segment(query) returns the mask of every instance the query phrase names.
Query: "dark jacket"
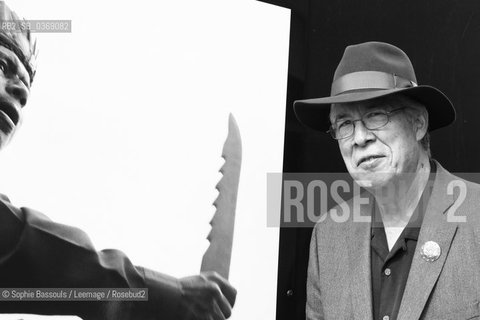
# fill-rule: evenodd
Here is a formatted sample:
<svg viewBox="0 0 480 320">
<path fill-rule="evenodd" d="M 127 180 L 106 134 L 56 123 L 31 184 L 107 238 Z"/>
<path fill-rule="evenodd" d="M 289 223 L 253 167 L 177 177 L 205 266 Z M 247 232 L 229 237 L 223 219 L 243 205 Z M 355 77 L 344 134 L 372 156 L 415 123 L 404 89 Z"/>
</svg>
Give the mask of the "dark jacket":
<svg viewBox="0 0 480 320">
<path fill-rule="evenodd" d="M 0 313 L 26 313 L 56 315 L 75 315 L 85 319 L 148 319 L 177 320 L 185 318 L 179 305 L 180 295 L 178 281 L 174 278 L 142 267 L 134 266 L 122 252 L 115 250 L 96 251 L 88 236 L 82 231 L 76 228 L 53 222 L 43 214 L 27 208 L 15 208 L 6 197 L 2 196 L 0 200 L 0 288 L 148 288 L 148 301 L 55 301 L 51 302 L 41 301 L 0 301 Z"/>
</svg>

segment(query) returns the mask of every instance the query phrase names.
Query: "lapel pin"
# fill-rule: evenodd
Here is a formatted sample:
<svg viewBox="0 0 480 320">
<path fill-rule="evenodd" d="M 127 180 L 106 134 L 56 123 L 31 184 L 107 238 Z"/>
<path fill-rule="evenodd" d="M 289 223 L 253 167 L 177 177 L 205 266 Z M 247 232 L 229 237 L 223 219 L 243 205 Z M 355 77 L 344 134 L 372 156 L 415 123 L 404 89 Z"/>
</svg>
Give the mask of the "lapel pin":
<svg viewBox="0 0 480 320">
<path fill-rule="evenodd" d="M 433 241 L 426 241 L 421 248 L 421 254 L 422 258 L 428 262 L 432 262 L 437 260 L 440 257 L 441 253 L 441 249 L 438 243 L 437 243 Z"/>
</svg>

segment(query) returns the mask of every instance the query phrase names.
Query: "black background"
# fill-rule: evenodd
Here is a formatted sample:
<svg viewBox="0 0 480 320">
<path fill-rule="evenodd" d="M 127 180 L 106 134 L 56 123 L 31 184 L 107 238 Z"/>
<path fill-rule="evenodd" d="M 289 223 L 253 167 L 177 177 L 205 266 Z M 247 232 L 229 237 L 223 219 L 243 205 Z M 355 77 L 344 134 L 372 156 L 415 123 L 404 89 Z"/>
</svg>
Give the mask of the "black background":
<svg viewBox="0 0 480 320">
<path fill-rule="evenodd" d="M 367 41 L 383 41 L 397 46 L 407 53 L 413 63 L 419 84 L 427 84 L 439 88 L 451 99 L 457 111 L 457 119 L 454 124 L 431 134 L 432 155 L 450 172 L 480 172 L 479 134 L 480 116 L 480 1 L 422 0 L 385 1 L 375 0 L 260 0 L 291 9 L 290 49 L 286 109 L 286 117 L 283 172 L 346 172 L 336 143 L 327 135 L 315 132 L 302 126 L 294 117 L 293 100 L 328 96 L 334 71 L 346 46 Z M 306 270 L 308 261 L 308 252 L 311 228 L 281 228 L 280 233 L 277 302 L 277 320 L 304 319 Z"/>
</svg>

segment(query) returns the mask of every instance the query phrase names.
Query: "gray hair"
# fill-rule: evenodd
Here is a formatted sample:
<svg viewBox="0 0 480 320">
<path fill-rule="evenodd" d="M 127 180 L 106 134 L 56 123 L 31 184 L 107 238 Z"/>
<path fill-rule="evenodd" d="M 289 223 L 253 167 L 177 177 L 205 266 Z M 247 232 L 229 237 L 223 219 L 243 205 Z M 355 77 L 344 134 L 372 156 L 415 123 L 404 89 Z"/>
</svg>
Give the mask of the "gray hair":
<svg viewBox="0 0 480 320">
<path fill-rule="evenodd" d="M 414 122 L 417 117 L 422 116 L 426 119 L 427 123 L 427 130 L 428 128 L 429 114 L 424 104 L 410 97 L 400 94 L 387 97 L 387 101 L 396 105 L 404 106 L 409 121 Z M 428 129 L 423 138 L 419 142 L 422 147 L 427 154 L 429 158 L 431 158 L 430 139 L 430 135 Z"/>
</svg>

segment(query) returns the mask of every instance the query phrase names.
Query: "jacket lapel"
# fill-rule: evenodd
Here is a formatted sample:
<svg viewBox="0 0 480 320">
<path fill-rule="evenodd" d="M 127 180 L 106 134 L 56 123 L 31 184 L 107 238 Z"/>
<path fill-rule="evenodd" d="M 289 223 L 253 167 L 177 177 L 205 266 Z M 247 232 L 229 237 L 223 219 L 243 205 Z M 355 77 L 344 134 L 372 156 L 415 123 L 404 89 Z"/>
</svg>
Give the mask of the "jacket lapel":
<svg viewBox="0 0 480 320">
<path fill-rule="evenodd" d="M 447 187 L 450 181 L 457 179 L 439 165 L 437 161 L 437 171 L 431 197 L 427 207 L 409 274 L 402 300 L 397 320 L 414 320 L 419 319 L 446 260 L 451 244 L 457 229 L 457 223 L 451 222 L 447 222 L 447 215 L 446 213 L 455 201 L 454 196 L 447 193 Z M 434 241 L 440 246 L 441 250 L 440 256 L 436 261 L 428 262 L 421 257 L 421 248 L 426 241 Z"/>
<path fill-rule="evenodd" d="M 370 248 L 371 232 L 371 223 L 363 222 L 357 222 L 353 221 L 352 225 L 353 231 L 348 233 L 351 238 L 348 243 L 350 244 L 349 249 L 350 282 L 350 287 L 353 306 L 354 318 L 358 320 L 373 319 L 372 308 L 371 270 Z M 362 216 L 371 216 L 371 206 L 373 202 L 373 198 L 369 198 L 369 205 L 361 206 Z"/>
</svg>

